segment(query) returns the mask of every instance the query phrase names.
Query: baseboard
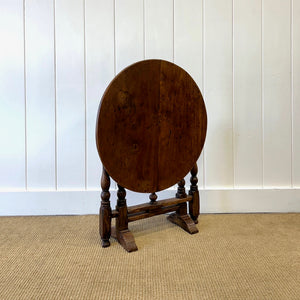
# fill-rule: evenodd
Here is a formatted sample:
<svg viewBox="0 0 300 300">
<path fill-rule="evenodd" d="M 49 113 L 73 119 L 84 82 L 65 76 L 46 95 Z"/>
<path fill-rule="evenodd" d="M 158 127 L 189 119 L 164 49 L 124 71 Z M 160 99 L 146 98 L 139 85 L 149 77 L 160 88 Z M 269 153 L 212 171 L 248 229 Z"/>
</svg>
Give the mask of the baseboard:
<svg viewBox="0 0 300 300">
<path fill-rule="evenodd" d="M 99 210 L 100 200 L 100 191 L 83 191 L 24 191 L 0 192 L 0 216 L 29 215 L 60 215 L 97 214 Z M 300 212 L 300 189 L 230 189 L 200 190 L 200 201 L 201 213 L 258 213 L 266 212 L 270 213 L 279 212 Z M 126 196 L 128 205 L 133 205 L 143 203 L 148 201 L 148 194 L 135 193 L 128 191 Z M 159 198 L 161 199 L 174 197 L 175 191 L 170 189 L 159 193 Z M 116 190 L 111 191 L 111 202 L 113 208 L 116 203 Z"/>
</svg>

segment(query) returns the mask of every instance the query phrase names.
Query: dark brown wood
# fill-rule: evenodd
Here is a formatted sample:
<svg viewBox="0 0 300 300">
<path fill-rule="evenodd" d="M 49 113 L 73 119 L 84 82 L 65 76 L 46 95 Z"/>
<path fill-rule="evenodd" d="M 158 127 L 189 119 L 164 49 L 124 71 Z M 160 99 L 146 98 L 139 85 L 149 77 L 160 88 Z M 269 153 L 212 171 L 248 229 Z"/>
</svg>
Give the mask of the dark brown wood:
<svg viewBox="0 0 300 300">
<path fill-rule="evenodd" d="M 128 252 L 133 252 L 138 250 L 138 249 L 134 240 L 133 234 L 128 230 L 124 230 L 119 232 L 117 232 L 115 227 L 112 227 L 112 229 L 111 236 L 117 240 L 124 249 Z"/>
<path fill-rule="evenodd" d="M 198 218 L 200 210 L 200 203 L 198 187 L 197 182 L 198 184 L 197 172 L 198 174 L 198 169 L 197 164 L 195 164 L 191 171 L 191 176 L 190 180 L 191 184 L 190 186 L 189 195 L 192 195 L 192 201 L 189 202 L 189 213 L 191 217 L 196 224 L 198 223 Z"/>
<path fill-rule="evenodd" d="M 177 212 L 171 214 L 166 218 L 170 221 L 175 224 L 179 226 L 189 233 L 192 234 L 198 233 L 198 230 L 194 222 L 191 218 L 187 213 L 187 202 L 180 204 L 180 206 Z"/>
<path fill-rule="evenodd" d="M 111 208 L 109 198 L 110 200 L 110 194 L 109 190 L 110 184 L 110 178 L 107 172 L 103 167 L 102 175 L 101 180 L 101 186 L 102 190 L 101 195 L 101 204 L 99 214 L 99 232 L 101 237 L 102 243 L 102 247 L 106 247 L 110 246 L 109 237 L 110 239 L 111 231 Z"/>
<path fill-rule="evenodd" d="M 133 206 L 128 208 L 128 218 L 129 222 L 151 217 L 153 216 L 162 214 L 174 211 L 177 211 L 182 203 L 185 203 L 191 200 L 192 198 L 191 196 L 187 196 L 184 198 L 179 199 L 177 198 L 173 198 L 162 200 L 152 203 L 148 204 L 144 204 Z"/>
<path fill-rule="evenodd" d="M 98 113 L 96 133 L 97 146 L 101 161 L 112 178 L 122 186 L 136 192 L 154 192 L 168 188 L 183 178 L 191 169 L 199 157 L 205 140 L 207 120 L 205 107 L 200 90 L 189 74 L 181 68 L 174 64 L 163 60 L 145 60 L 132 65 L 117 75 L 107 88 L 102 98 Z"/>
<path fill-rule="evenodd" d="M 134 238 L 128 227 L 127 223 L 165 213 L 174 212 L 167 219 L 192 234 L 198 232 L 196 225 L 199 212 L 199 193 L 197 183 L 197 165 L 195 165 L 203 147 L 206 135 L 207 119 L 205 107 L 200 90 L 189 74 L 175 64 L 161 60 L 146 60 L 134 64 L 125 69 L 115 77 L 106 90 L 103 96 L 99 107 L 96 128 L 96 140 L 98 152 L 104 167 L 101 182 L 102 191 L 101 195 L 100 220 L 100 233 L 103 247 L 108 247 L 110 235 L 117 239 L 120 244 L 129 252 L 138 250 Z M 138 192 L 144 192 L 151 193 L 149 197 L 150 203 L 126 207 L 126 188 Z M 168 188 L 174 184 L 178 182 L 176 198 L 157 201 L 156 192 Z M 117 202 L 116 209 L 111 211 L 109 199 L 110 176 L 118 183 Z M 188 196 L 186 193 L 184 176 L 191 170 L 191 185 Z M 116 226 L 111 229 L 111 218 L 116 218 Z M 187 211 L 187 203 L 189 203 L 189 215 Z"/>
<path fill-rule="evenodd" d="M 186 198 L 187 194 L 186 196 L 185 187 L 185 181 L 186 180 L 182 179 L 178 182 L 177 194 L 176 192 L 176 198 Z"/>
<path fill-rule="evenodd" d="M 173 223 L 184 229 L 186 231 L 191 234 L 194 234 L 199 232 L 196 226 L 195 227 L 195 222 L 191 219 L 189 215 L 183 215 L 181 216 L 176 213 L 173 213 L 167 217 L 168 220 Z"/>
<path fill-rule="evenodd" d="M 114 218 L 118 217 L 118 211 L 114 210 L 113 209 L 111 216 L 111 218 Z"/>
<path fill-rule="evenodd" d="M 159 208 L 156 209 L 148 212 L 144 212 L 130 215 L 128 217 L 128 221 L 131 222 L 142 219 L 148 218 L 154 216 L 171 212 L 178 210 L 180 204 L 175 204 L 175 205 Z"/>
<path fill-rule="evenodd" d="M 123 247 L 123 248 L 129 252 L 135 251 L 138 250 L 133 235 L 128 228 L 128 223 L 127 208 L 126 201 L 125 196 L 126 198 L 126 192 L 124 188 L 122 186 L 118 185 L 118 190 L 117 195 L 118 197 L 116 209 L 118 213 L 116 219 L 116 225 L 114 230 L 113 231 L 113 235 Z"/>
<path fill-rule="evenodd" d="M 151 193 L 149 197 L 151 203 L 153 203 L 157 200 L 157 196 L 156 193 Z"/>
<path fill-rule="evenodd" d="M 142 212 L 146 212 L 159 209 L 163 207 L 171 206 L 176 204 L 181 203 L 187 202 L 192 200 L 192 195 L 191 197 L 190 195 L 185 198 L 177 199 L 179 198 L 171 198 L 157 201 L 154 203 L 146 203 L 128 207 L 128 215 L 134 214 Z"/>
<path fill-rule="evenodd" d="M 126 198 L 126 192 L 124 188 L 122 186 L 118 185 L 118 189 L 117 196 L 118 197 L 117 202 L 116 209 L 118 212 L 118 216 L 116 220 L 116 229 L 120 231 L 127 229 L 128 229 L 127 210 L 126 201 L 125 196 Z"/>
</svg>

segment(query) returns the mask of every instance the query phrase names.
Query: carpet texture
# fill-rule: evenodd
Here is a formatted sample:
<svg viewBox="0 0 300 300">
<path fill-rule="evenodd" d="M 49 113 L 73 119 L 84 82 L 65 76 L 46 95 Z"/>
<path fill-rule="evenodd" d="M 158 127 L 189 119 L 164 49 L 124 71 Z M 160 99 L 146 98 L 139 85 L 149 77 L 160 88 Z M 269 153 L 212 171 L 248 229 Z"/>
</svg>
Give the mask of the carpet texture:
<svg viewBox="0 0 300 300">
<path fill-rule="evenodd" d="M 192 236 L 166 220 L 165 215 L 130 223 L 130 227 L 135 237 L 139 251 L 128 254 L 116 241 L 112 240 L 111 247 L 102 249 L 98 233 L 98 216 L 13 217 L 0 217 L 0 299 L 223 299 L 300 299 L 300 214 L 239 214 L 213 215 L 200 215 L 198 227 L 200 232 Z"/>
</svg>

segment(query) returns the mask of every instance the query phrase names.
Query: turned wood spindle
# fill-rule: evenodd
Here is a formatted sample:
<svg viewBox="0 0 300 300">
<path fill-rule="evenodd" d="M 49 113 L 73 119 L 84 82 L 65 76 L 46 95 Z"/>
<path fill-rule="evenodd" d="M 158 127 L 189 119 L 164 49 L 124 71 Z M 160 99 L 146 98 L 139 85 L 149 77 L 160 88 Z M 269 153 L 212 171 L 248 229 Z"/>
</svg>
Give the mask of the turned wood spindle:
<svg viewBox="0 0 300 300">
<path fill-rule="evenodd" d="M 117 200 L 116 210 L 118 211 L 118 217 L 116 220 L 116 227 L 117 231 L 120 231 L 128 229 L 128 225 L 127 210 L 126 201 L 125 197 L 126 197 L 126 189 L 118 184 L 118 188 L 117 195 L 118 199 Z"/>
<path fill-rule="evenodd" d="M 199 210 L 200 210 L 199 196 L 198 185 L 197 186 L 198 180 L 197 176 L 198 170 L 197 164 L 196 163 L 190 172 L 191 174 L 190 182 L 191 182 L 189 193 L 189 195 L 193 195 L 193 199 L 189 202 L 189 213 L 191 217 L 196 224 L 198 223 Z"/>
<path fill-rule="evenodd" d="M 117 207 L 122 207 L 126 205 L 126 201 L 125 196 L 126 198 L 126 192 L 125 188 L 121 186 L 118 183 L 118 187 L 117 196 L 118 198 L 117 203 Z"/>
<path fill-rule="evenodd" d="M 176 198 L 185 198 L 187 196 L 185 190 L 185 181 L 186 180 L 182 179 L 178 182 L 177 194 L 176 192 Z"/>
<path fill-rule="evenodd" d="M 197 164 L 196 163 L 190 172 L 191 173 L 190 184 L 191 182 L 190 188 L 189 195 L 193 195 L 193 191 L 194 192 L 198 191 L 198 184 L 197 186 L 198 180 L 197 176 L 198 170 Z"/>
<path fill-rule="evenodd" d="M 99 224 L 99 232 L 101 237 L 102 243 L 102 247 L 106 247 L 110 246 L 109 237 L 110 239 L 111 231 L 111 214 L 110 197 L 109 186 L 110 188 L 110 179 L 109 175 L 103 166 L 103 168 L 101 180 L 101 186 L 102 190 L 101 195 L 101 203 L 99 215 L 100 215 Z"/>
<path fill-rule="evenodd" d="M 150 203 L 155 203 L 158 197 L 156 194 L 157 193 L 151 193 L 149 197 L 150 201 Z"/>
</svg>

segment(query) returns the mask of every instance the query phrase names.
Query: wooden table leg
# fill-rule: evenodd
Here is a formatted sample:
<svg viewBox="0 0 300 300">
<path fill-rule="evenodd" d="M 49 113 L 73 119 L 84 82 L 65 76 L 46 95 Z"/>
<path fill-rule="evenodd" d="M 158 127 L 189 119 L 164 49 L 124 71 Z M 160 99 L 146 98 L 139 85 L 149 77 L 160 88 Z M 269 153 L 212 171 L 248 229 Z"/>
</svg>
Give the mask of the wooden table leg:
<svg viewBox="0 0 300 300">
<path fill-rule="evenodd" d="M 179 226 L 189 233 L 192 234 L 198 233 L 198 230 L 194 222 L 191 218 L 187 213 L 187 204 L 186 202 L 182 204 L 181 203 L 180 207 L 177 212 L 170 214 L 167 218 L 169 221 Z"/>
<path fill-rule="evenodd" d="M 195 165 L 191 171 L 191 176 L 190 180 L 191 184 L 189 192 L 190 193 L 188 194 L 193 196 L 193 198 L 189 203 L 189 213 L 191 217 L 195 223 L 196 224 L 198 223 L 198 219 L 200 207 L 199 195 L 198 186 L 197 187 L 198 180 L 197 176 L 198 168 L 196 163 Z"/>
<path fill-rule="evenodd" d="M 110 186 L 110 178 L 106 170 L 103 167 L 103 170 L 101 180 L 101 186 L 102 190 L 101 197 L 101 204 L 99 214 L 99 232 L 101 237 L 102 243 L 102 247 L 106 247 L 110 246 L 109 237 L 110 239 L 111 233 L 111 213 L 110 200 L 109 202 L 110 196 L 109 188 Z"/>
<path fill-rule="evenodd" d="M 194 234 L 198 232 L 198 230 L 193 220 L 187 213 L 187 203 L 185 202 L 181 204 L 178 210 L 174 213 L 170 214 L 167 218 L 169 221 L 179 226 L 189 233 Z M 178 189 L 176 194 L 176 198 L 185 198 L 186 196 L 185 189 L 184 184 L 185 186 L 185 180 L 183 179 L 179 181 L 178 185 Z"/>
<path fill-rule="evenodd" d="M 118 197 L 116 209 L 118 213 L 117 217 L 116 218 L 116 227 L 112 229 L 114 230 L 112 232 L 112 236 L 117 239 L 119 243 L 123 246 L 123 248 L 129 252 L 135 251 L 138 250 L 137 246 L 136 246 L 133 234 L 129 231 L 128 226 L 127 206 L 125 196 L 126 198 L 126 192 L 124 188 L 119 185 L 118 186 L 118 190 L 117 195 Z"/>
</svg>

